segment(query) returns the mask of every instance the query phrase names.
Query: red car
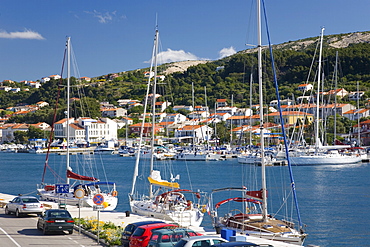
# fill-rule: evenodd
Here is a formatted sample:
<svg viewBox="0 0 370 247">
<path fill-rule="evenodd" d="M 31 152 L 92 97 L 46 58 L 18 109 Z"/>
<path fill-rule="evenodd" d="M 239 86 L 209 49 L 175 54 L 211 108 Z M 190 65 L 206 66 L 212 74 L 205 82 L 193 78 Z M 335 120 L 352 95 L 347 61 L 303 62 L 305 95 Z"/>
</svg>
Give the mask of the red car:
<svg viewBox="0 0 370 247">
<path fill-rule="evenodd" d="M 173 229 L 178 227 L 178 225 L 172 224 L 162 223 L 158 223 L 156 224 L 144 225 L 137 228 L 131 236 L 130 238 L 130 242 L 129 246 L 132 247 L 146 247 L 148 244 L 152 235 L 152 231 L 158 229 Z"/>
</svg>

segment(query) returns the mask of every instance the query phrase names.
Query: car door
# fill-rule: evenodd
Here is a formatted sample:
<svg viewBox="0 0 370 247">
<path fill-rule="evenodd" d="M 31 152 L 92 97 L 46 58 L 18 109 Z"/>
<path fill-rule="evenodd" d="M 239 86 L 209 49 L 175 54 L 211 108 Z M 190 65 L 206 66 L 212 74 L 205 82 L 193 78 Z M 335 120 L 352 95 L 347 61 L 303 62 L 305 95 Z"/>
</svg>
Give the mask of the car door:
<svg viewBox="0 0 370 247">
<path fill-rule="evenodd" d="M 8 205 L 8 207 L 9 211 L 14 212 L 16 211 L 17 205 L 19 205 L 20 199 L 21 198 L 17 197 L 13 199 Z"/>
</svg>

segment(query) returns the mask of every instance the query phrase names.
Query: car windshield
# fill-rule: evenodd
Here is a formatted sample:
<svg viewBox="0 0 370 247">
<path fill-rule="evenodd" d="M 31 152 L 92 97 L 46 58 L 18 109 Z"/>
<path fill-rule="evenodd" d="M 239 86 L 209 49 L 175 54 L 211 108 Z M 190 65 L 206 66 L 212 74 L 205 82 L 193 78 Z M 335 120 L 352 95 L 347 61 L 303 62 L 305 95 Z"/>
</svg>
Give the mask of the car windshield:
<svg viewBox="0 0 370 247">
<path fill-rule="evenodd" d="M 22 198 L 22 201 L 25 203 L 38 203 L 39 202 L 38 199 L 34 198 Z"/>
<path fill-rule="evenodd" d="M 54 211 L 49 213 L 49 217 L 55 217 L 60 218 L 67 217 L 71 217 L 70 214 L 66 211 Z"/>
<path fill-rule="evenodd" d="M 145 229 L 141 228 L 137 228 L 134 232 L 132 236 L 142 236 L 145 231 Z"/>
</svg>

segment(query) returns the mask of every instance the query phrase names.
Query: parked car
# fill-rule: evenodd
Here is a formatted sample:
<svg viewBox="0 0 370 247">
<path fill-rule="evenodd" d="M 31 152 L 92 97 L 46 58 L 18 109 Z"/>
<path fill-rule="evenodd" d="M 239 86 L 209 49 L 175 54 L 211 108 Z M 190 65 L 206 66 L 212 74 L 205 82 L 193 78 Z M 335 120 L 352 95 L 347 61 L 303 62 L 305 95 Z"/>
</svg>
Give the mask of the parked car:
<svg viewBox="0 0 370 247">
<path fill-rule="evenodd" d="M 197 236 L 203 235 L 192 230 L 185 228 L 177 228 L 175 229 L 164 229 L 154 230 L 152 231 L 152 235 L 148 245 L 150 247 L 172 247 L 184 237 Z"/>
<path fill-rule="evenodd" d="M 161 223 L 157 223 L 155 224 L 154 224 L 139 226 L 134 232 L 130 238 L 130 242 L 129 246 L 132 247 L 146 247 L 148 244 L 152 235 L 152 231 L 158 229 L 168 228 L 173 229 L 178 227 L 178 225 L 173 224 Z"/>
<path fill-rule="evenodd" d="M 273 247 L 272 245 L 266 244 L 257 244 L 249 242 L 241 241 L 232 241 L 234 242 L 229 242 L 216 244 L 211 246 L 212 247 Z"/>
<path fill-rule="evenodd" d="M 31 196 L 20 196 L 16 197 L 5 206 L 5 214 L 9 214 L 13 213 L 18 217 L 19 217 L 26 214 L 34 214 L 41 215 L 44 211 L 44 207 L 42 203 L 35 197 Z"/>
<path fill-rule="evenodd" d="M 122 234 L 121 241 L 121 245 L 128 247 L 129 246 L 130 238 L 133 233 L 139 226 L 146 225 L 154 224 L 159 223 L 166 223 L 162 221 L 142 221 L 140 222 L 135 222 L 127 225 L 124 230 Z"/>
<path fill-rule="evenodd" d="M 42 230 L 44 234 L 46 234 L 50 232 L 66 231 L 70 234 L 74 233 L 73 232 L 74 224 L 74 220 L 68 211 L 63 209 L 49 209 L 44 212 L 38 219 L 37 225 L 37 229 Z"/>
<path fill-rule="evenodd" d="M 196 236 L 192 237 L 189 237 L 183 238 L 174 246 L 177 247 L 209 247 L 212 245 L 218 244 L 221 243 L 228 242 L 228 241 L 218 236 Z"/>
</svg>

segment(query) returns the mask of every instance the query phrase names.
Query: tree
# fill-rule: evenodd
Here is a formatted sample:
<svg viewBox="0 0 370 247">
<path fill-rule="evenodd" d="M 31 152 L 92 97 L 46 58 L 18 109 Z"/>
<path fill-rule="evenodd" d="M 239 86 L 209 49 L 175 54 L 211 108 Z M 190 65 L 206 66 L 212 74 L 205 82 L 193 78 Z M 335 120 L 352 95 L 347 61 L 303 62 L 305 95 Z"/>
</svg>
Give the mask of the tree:
<svg viewBox="0 0 370 247">
<path fill-rule="evenodd" d="M 27 143 L 28 139 L 29 139 L 27 135 L 27 132 L 23 131 L 15 131 L 14 134 L 14 139 L 15 143 L 20 144 L 22 144 Z"/>
</svg>

